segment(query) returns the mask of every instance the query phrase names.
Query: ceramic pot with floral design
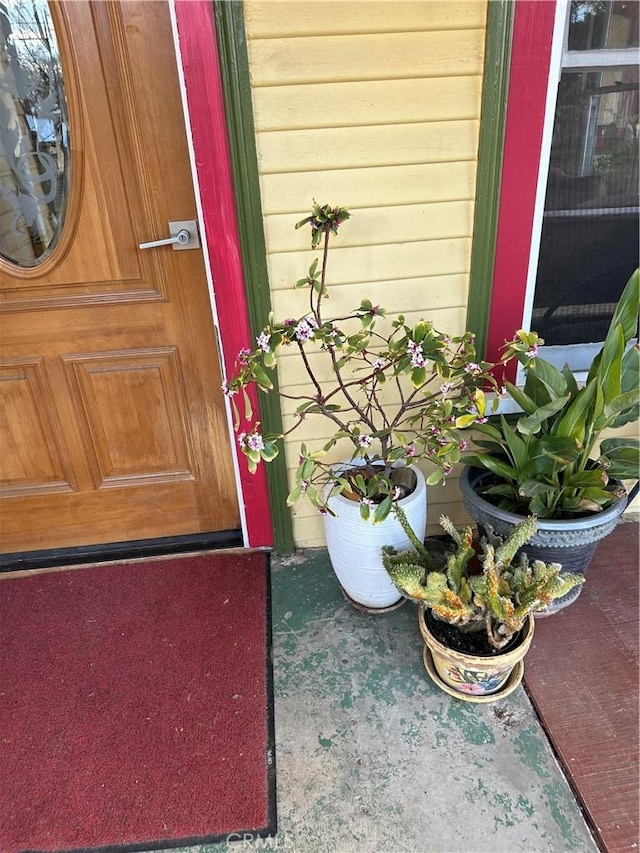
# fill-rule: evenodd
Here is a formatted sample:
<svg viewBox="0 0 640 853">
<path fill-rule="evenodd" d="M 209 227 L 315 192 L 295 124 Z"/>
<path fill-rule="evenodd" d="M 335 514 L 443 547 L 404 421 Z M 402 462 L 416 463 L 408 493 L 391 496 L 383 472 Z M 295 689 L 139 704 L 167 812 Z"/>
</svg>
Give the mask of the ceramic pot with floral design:
<svg viewBox="0 0 640 853">
<path fill-rule="evenodd" d="M 486 655 L 473 654 L 455 650 L 449 647 L 435 637 L 429 625 L 433 618 L 427 608 L 421 606 L 419 610 L 419 623 L 421 632 L 430 655 L 433 667 L 425 660 L 427 670 L 435 682 L 447 692 L 467 701 L 476 701 L 480 698 L 489 701 L 500 699 L 517 686 L 522 677 L 523 669 L 521 663 L 530 646 L 534 631 L 534 618 L 530 615 L 516 640 L 507 649 L 496 654 Z M 517 682 L 512 676 L 517 667 Z"/>
</svg>

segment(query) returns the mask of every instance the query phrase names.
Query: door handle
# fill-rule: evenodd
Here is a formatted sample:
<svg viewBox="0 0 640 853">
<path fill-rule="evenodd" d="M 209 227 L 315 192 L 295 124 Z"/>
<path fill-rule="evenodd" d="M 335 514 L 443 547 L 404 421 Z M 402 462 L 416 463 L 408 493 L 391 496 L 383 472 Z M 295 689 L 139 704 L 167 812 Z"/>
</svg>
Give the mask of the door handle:
<svg viewBox="0 0 640 853">
<path fill-rule="evenodd" d="M 196 249 L 200 247 L 197 224 L 195 220 L 188 221 L 172 221 L 168 223 L 170 237 L 162 239 L 140 243 L 138 247 L 142 250 L 167 245 L 171 245 L 173 250 L 190 249 Z"/>
</svg>

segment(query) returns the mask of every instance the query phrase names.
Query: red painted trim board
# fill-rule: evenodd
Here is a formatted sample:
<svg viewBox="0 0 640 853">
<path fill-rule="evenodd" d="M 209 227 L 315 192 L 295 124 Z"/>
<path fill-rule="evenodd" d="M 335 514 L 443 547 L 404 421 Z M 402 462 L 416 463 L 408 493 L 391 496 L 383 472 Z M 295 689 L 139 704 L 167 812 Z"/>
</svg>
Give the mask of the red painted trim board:
<svg viewBox="0 0 640 853">
<path fill-rule="evenodd" d="M 236 354 L 244 347 L 253 347 L 249 323 L 236 214 L 234 189 L 231 171 L 224 99 L 220 74 L 213 5 L 212 0 L 176 0 L 175 12 L 189 113 L 203 217 L 202 226 L 207 237 L 209 261 L 213 277 L 219 328 L 225 366 L 228 376 L 234 372 Z M 242 458 L 238 467 L 246 516 L 248 547 L 272 546 L 273 537 L 265 467 L 260 465 L 255 475 L 250 475 Z M 260 411 L 255 390 L 252 403 L 255 412 Z"/>
<path fill-rule="evenodd" d="M 490 320 L 487 339 L 487 359 L 494 360 L 504 344 L 522 324 L 542 139 L 556 3 L 545 0 L 517 0 L 515 12 L 501 188 Z M 515 379 L 515 364 L 508 379 Z"/>
</svg>

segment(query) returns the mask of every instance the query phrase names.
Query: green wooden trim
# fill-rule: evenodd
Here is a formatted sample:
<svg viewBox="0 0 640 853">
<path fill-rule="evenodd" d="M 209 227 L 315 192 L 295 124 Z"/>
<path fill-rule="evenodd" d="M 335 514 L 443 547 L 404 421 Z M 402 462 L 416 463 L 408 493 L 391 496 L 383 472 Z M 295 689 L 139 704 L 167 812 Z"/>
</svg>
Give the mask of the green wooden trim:
<svg viewBox="0 0 640 853">
<path fill-rule="evenodd" d="M 267 319 L 271 306 L 257 162 L 247 47 L 242 2 L 215 2 L 214 6 L 223 91 L 226 108 L 231 164 L 236 200 L 241 254 L 244 271 L 250 326 L 254 337 L 258 335 Z M 288 485 L 284 452 L 266 466 L 270 506 L 274 531 L 274 547 L 279 554 L 291 553 L 295 550 L 290 512 L 286 505 Z M 261 394 L 260 401 L 262 426 L 265 432 L 282 433 L 282 417 L 278 396 Z"/>
<path fill-rule="evenodd" d="M 479 356 L 483 356 L 485 352 L 490 313 L 504 144 L 504 135 L 510 66 L 514 3 L 510 0 L 488 0 L 485 54 L 477 176 L 469 294 L 466 327 L 475 332 Z"/>
</svg>

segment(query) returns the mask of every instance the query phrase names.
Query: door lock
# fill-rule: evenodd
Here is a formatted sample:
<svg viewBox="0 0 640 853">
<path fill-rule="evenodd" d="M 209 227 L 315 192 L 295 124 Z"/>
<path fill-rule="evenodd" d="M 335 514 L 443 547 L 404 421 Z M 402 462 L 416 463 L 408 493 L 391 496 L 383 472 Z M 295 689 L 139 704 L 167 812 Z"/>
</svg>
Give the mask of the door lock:
<svg viewBox="0 0 640 853">
<path fill-rule="evenodd" d="M 198 233 L 197 222 L 194 220 L 186 221 L 172 221 L 168 223 L 170 237 L 153 241 L 145 242 L 139 244 L 139 249 L 148 249 L 167 245 L 171 245 L 173 250 L 196 249 L 200 248 L 200 242 Z"/>
</svg>

